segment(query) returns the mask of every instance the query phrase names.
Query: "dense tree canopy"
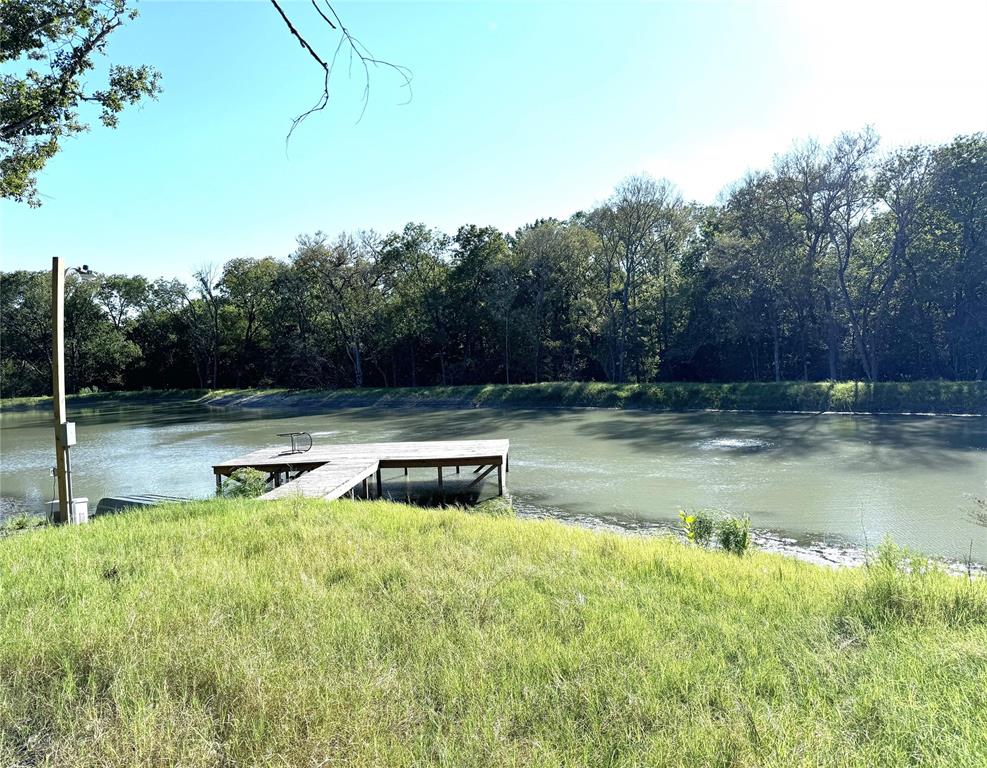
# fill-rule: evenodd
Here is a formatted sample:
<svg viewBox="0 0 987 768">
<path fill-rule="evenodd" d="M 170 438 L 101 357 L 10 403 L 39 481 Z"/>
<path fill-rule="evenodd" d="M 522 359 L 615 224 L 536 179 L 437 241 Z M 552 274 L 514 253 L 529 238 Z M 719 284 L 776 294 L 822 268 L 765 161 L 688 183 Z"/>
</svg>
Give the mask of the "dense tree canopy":
<svg viewBox="0 0 987 768">
<path fill-rule="evenodd" d="M 90 283 L 69 278 L 66 303 L 67 375 L 71 390 L 158 387 L 418 385 L 559 380 L 715 380 L 983 378 L 987 367 L 987 134 L 959 137 L 948 145 L 912 147 L 881 155 L 872 131 L 841 135 L 827 147 L 807 141 L 729 188 L 716 206 L 686 203 L 670 183 L 643 176 L 627 179 L 598 207 L 565 220 L 539 220 L 510 235 L 489 227 L 463 226 L 452 236 L 416 223 L 390 234 L 304 235 L 287 258 L 235 259 L 196 274 L 193 284 L 112 274 Z M 0 370 L 4 395 L 46 393 L 50 386 L 49 278 L 46 272 L 5 272 L 0 287 Z"/>
</svg>

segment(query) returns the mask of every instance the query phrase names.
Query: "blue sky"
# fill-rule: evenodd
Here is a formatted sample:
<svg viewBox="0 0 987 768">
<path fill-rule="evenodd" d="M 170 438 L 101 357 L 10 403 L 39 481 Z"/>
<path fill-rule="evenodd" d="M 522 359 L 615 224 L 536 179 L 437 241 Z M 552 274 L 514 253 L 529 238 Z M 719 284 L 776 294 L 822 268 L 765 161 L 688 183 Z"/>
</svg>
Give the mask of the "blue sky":
<svg viewBox="0 0 987 768">
<path fill-rule="evenodd" d="M 0 201 L 2 268 L 45 269 L 56 254 L 106 272 L 186 277 L 199 267 L 237 257 L 287 256 L 298 233 L 366 229 L 389 231 L 416 220 L 454 232 L 461 223 L 491 224 L 509 231 L 540 216 L 565 216 L 603 200 L 622 177 L 643 171 L 672 179 L 688 198 L 711 202 L 722 187 L 807 135 L 826 140 L 839 131 L 874 124 L 887 146 L 936 141 L 987 128 L 987 2 L 767 2 L 728 0 L 652 2 L 338 3 L 340 16 L 375 54 L 409 67 L 415 75 L 410 105 L 397 79 L 384 70 L 373 74 L 370 105 L 360 122 L 362 79 L 338 67 L 331 106 L 299 127 L 286 151 L 285 138 L 292 117 L 309 106 L 319 94 L 319 71 L 288 34 L 272 5 L 260 2 L 143 2 L 139 19 L 117 33 L 108 51 L 110 62 L 154 64 L 162 73 L 164 90 L 158 101 L 124 113 L 116 131 L 100 127 L 71 140 L 38 178 L 44 204 L 41 209 Z M 309 3 L 284 3 L 315 40 L 322 33 Z"/>
</svg>

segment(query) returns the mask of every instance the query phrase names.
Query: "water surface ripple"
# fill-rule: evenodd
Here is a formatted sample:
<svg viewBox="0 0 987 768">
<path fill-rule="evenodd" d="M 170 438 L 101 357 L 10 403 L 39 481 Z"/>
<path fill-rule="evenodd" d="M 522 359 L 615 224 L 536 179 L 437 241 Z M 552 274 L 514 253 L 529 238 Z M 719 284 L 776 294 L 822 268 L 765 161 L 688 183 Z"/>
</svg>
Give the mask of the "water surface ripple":
<svg viewBox="0 0 987 768">
<path fill-rule="evenodd" d="M 599 410 L 391 409 L 357 408 L 318 413 L 256 409 L 227 409 L 189 404 L 164 404 L 151 406 L 117 405 L 69 411 L 77 423 L 79 444 L 72 454 L 76 493 L 94 501 L 105 495 L 143 492 L 204 497 L 213 492 L 212 463 L 279 441 L 275 433 L 302 430 L 314 433 L 317 443 L 505 437 L 512 441 L 510 487 L 522 512 L 635 528 L 673 524 L 679 509 L 708 508 L 748 516 L 764 537 L 827 546 L 873 546 L 886 536 L 940 558 L 987 560 L 987 511 L 978 500 L 987 497 L 987 417 L 845 415 L 841 414 L 667 413 Z M 53 493 L 49 468 L 53 458 L 50 415 L 42 410 L 0 414 L 0 493 L 7 509 L 40 509 Z"/>
</svg>

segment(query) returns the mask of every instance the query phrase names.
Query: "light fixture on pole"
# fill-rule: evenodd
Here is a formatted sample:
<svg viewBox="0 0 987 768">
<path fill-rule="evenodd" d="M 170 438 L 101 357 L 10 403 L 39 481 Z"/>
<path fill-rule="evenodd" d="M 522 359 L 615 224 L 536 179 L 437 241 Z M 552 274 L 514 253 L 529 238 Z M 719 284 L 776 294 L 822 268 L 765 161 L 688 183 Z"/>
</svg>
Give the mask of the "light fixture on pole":
<svg viewBox="0 0 987 768">
<path fill-rule="evenodd" d="M 75 506 L 72 494 L 71 468 L 68 448 L 75 443 L 75 424 L 67 421 L 66 416 L 64 352 L 64 297 L 65 277 L 72 272 L 86 279 L 97 276 L 87 265 L 65 268 L 62 257 L 54 257 L 52 264 L 52 387 L 56 459 L 55 474 L 58 497 L 57 508 L 53 510 L 54 523 L 63 523 L 75 520 Z"/>
</svg>

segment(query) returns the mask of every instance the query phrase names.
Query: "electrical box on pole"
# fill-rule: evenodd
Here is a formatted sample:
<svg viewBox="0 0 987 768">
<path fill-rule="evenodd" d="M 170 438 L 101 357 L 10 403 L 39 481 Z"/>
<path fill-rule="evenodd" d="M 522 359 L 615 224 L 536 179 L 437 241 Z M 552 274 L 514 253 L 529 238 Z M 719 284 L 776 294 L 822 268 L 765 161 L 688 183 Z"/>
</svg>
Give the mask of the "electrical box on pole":
<svg viewBox="0 0 987 768">
<path fill-rule="evenodd" d="M 76 426 L 75 422 L 65 422 L 61 424 L 61 429 L 62 445 L 67 448 L 76 445 Z"/>
</svg>

